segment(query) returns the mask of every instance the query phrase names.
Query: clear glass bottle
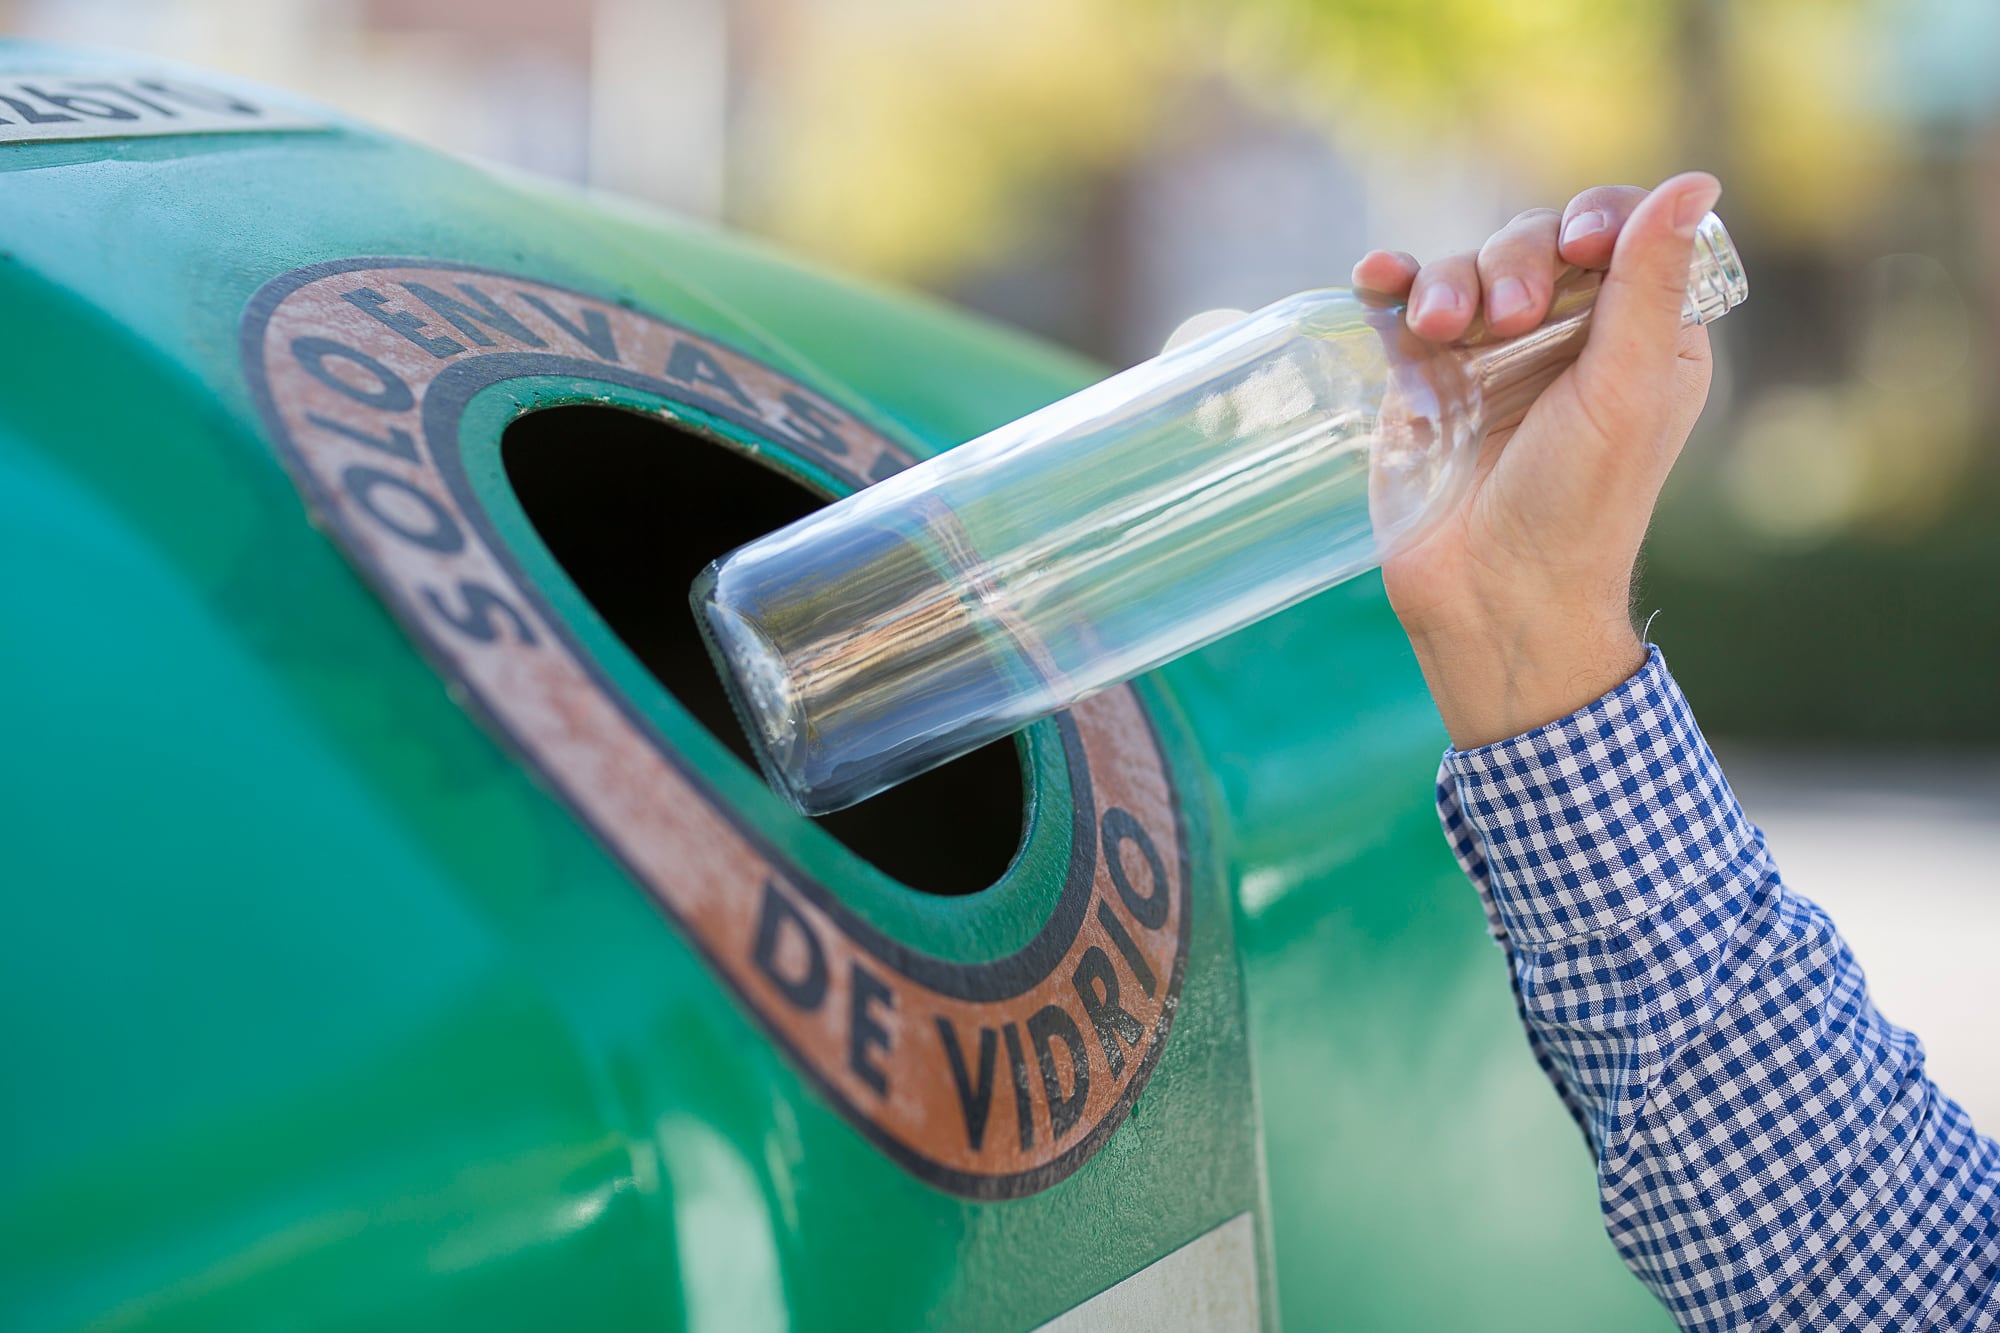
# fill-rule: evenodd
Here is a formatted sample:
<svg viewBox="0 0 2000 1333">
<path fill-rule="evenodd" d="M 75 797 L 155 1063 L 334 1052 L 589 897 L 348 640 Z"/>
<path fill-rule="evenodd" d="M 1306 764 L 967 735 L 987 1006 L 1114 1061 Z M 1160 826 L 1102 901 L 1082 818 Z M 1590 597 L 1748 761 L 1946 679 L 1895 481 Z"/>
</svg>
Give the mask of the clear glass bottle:
<svg viewBox="0 0 2000 1333">
<path fill-rule="evenodd" d="M 850 496 L 714 562 L 694 584 L 693 609 L 770 783 L 803 813 L 836 811 L 1374 567 L 1449 511 L 1463 493 L 1482 436 L 1518 416 L 1582 349 L 1600 275 L 1573 271 L 1560 282 L 1549 318 L 1537 331 L 1502 341 L 1475 335 L 1448 347 L 1409 335 L 1401 307 L 1337 289 L 1298 294 Z M 1728 233 L 1711 213 L 1698 230 L 1684 319 L 1706 324 L 1743 300 L 1748 288 Z"/>
</svg>

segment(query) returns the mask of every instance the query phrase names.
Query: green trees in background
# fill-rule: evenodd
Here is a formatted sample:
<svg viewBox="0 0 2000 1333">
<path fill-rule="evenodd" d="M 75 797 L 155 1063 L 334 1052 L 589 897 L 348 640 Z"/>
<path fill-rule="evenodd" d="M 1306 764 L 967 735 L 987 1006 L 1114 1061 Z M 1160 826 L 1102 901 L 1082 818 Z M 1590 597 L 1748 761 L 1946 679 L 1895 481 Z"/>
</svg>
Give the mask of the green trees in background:
<svg viewBox="0 0 2000 1333">
<path fill-rule="evenodd" d="M 936 287 L 1018 251 L 1049 229 L 1087 225 L 1089 191 L 1177 136 L 1198 135 L 1217 96 L 1251 115 L 1319 131 L 1371 187 L 1458 168 L 1504 182 L 1500 215 L 1600 180 L 1649 181 L 1685 165 L 1716 169 L 1729 187 L 1722 209 L 1752 265 L 1753 300 L 1728 327 L 1724 381 L 1664 507 L 1649 558 L 1644 605 L 1711 727 L 1724 733 L 1928 744 L 2000 741 L 2000 696 L 1987 687 L 2000 663 L 2000 545 L 1986 516 L 2000 496 L 2000 398 L 1995 325 L 2000 316 L 2000 66 L 1978 54 L 2000 40 L 1989 0 L 1248 0 L 1037 0 L 945 6 L 880 3 L 792 6 L 776 24 L 733 156 L 742 220 L 843 265 Z M 1450 233 L 1473 245 L 1500 216 L 1453 219 Z M 1341 281 L 1346 256 L 1329 256 L 1328 281 Z"/>
</svg>

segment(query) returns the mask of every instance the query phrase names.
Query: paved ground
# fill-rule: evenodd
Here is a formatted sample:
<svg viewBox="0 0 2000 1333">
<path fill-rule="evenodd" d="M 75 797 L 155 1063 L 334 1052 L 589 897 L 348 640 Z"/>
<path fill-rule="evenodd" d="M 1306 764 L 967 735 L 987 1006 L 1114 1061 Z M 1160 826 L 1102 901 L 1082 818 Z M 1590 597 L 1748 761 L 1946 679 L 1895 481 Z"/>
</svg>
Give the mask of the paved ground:
<svg viewBox="0 0 2000 1333">
<path fill-rule="evenodd" d="M 2000 756 L 1978 758 L 1816 756 L 1718 745 L 1726 772 L 1751 818 L 1764 829 L 1788 885 L 1826 908 L 1854 949 L 1882 1012 L 1924 1039 L 1934 1080 L 1971 1112 L 1977 1125 L 1988 1135 L 2000 1134 Z"/>
</svg>

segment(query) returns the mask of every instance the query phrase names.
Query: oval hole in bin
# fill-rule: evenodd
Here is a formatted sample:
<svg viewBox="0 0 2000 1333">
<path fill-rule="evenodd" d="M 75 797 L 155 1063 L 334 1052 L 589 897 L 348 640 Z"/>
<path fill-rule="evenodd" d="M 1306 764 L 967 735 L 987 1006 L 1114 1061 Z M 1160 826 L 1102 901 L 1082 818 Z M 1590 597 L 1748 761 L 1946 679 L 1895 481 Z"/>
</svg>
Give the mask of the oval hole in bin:
<svg viewBox="0 0 2000 1333">
<path fill-rule="evenodd" d="M 827 500 L 751 457 L 669 423 L 614 408 L 581 405 L 541 409 L 518 418 L 504 433 L 501 453 L 508 480 L 530 521 L 559 564 L 627 647 L 700 723 L 755 772 L 754 760 L 702 643 L 687 601 L 689 585 L 710 560 L 820 508 Z M 817 822 L 847 847 L 908 887 L 948 896 L 976 892 L 998 881 L 1017 851 L 1024 833 L 1023 764 L 1015 742 L 1005 739 Z"/>
</svg>

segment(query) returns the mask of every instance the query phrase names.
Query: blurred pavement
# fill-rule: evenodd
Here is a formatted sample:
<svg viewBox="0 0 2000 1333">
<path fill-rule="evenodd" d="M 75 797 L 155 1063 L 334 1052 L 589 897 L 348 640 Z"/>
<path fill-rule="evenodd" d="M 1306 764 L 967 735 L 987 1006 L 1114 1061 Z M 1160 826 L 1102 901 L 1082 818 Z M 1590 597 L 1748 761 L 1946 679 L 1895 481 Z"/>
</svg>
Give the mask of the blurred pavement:
<svg viewBox="0 0 2000 1333">
<path fill-rule="evenodd" d="M 1969 1111 L 1987 1136 L 2000 1135 L 2000 757 L 1825 755 L 1717 745 L 1727 776 L 1752 820 L 1763 828 L 1788 887 L 1820 904 L 1837 923 L 1865 970 L 1871 992 L 1884 1015 L 1923 1038 L 1935 1082 Z"/>
</svg>

